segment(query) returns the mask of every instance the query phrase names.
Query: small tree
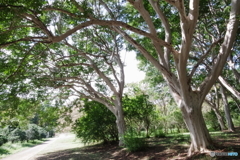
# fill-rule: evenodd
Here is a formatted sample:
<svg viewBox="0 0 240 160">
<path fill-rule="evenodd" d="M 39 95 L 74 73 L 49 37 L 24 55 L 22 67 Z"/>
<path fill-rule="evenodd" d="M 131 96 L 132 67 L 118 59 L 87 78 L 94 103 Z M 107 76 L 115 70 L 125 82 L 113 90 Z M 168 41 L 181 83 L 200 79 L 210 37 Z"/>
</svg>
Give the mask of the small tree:
<svg viewBox="0 0 240 160">
<path fill-rule="evenodd" d="M 97 142 L 102 141 L 106 143 L 109 142 L 114 141 L 118 141 L 118 133 L 116 125 L 116 118 L 112 112 L 107 109 L 104 105 L 98 102 L 85 99 L 83 99 L 84 104 L 81 108 L 80 110 L 84 115 L 75 122 L 73 129 L 77 136 L 78 137 L 82 139 L 84 143 Z"/>
<path fill-rule="evenodd" d="M 35 139 L 39 139 L 39 135 L 38 126 L 35 124 L 29 124 L 28 126 L 28 130 L 26 132 L 27 140 L 33 140 L 34 142 Z"/>
<path fill-rule="evenodd" d="M 209 131 L 216 131 L 220 130 L 220 126 L 217 120 L 217 117 L 213 110 L 211 108 L 211 111 L 204 114 L 205 121 Z"/>
<path fill-rule="evenodd" d="M 7 137 L 1 134 L 0 135 L 0 146 L 7 142 Z"/>
<path fill-rule="evenodd" d="M 128 127 L 132 128 L 133 129 L 139 133 L 143 128 L 146 132 L 146 137 L 150 137 L 150 133 L 153 127 L 154 127 L 152 124 L 157 118 L 155 106 L 148 100 L 148 95 L 142 94 L 140 95 L 135 96 L 137 97 L 130 98 L 127 96 L 123 97 L 124 113 Z"/>
<path fill-rule="evenodd" d="M 21 128 L 17 128 L 13 130 L 13 132 L 12 130 L 8 136 L 8 141 L 11 141 L 12 143 L 20 141 L 23 142 L 25 139 L 26 141 L 26 132 L 20 129 Z"/>
<path fill-rule="evenodd" d="M 38 127 L 39 137 L 40 141 L 42 138 L 47 138 L 47 131 L 43 128 L 39 126 Z"/>
</svg>

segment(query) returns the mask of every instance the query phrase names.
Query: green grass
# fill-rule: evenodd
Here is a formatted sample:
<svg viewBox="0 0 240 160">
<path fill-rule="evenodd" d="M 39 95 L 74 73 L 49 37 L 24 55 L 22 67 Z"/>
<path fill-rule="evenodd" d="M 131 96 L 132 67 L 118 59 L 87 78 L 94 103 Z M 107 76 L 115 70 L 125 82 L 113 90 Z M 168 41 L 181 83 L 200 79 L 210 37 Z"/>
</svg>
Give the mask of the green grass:
<svg viewBox="0 0 240 160">
<path fill-rule="evenodd" d="M 188 132 L 184 132 L 186 133 L 178 133 L 166 134 L 166 138 L 163 139 L 165 140 L 160 140 L 162 141 L 157 143 L 161 144 L 169 144 L 169 143 L 174 145 L 177 144 L 190 144 L 190 133 Z M 232 139 L 234 137 L 238 137 L 238 133 L 231 133 L 233 132 L 226 133 L 225 131 L 225 133 L 221 131 L 215 131 L 213 132 L 209 132 L 211 137 L 214 139 L 222 138 L 223 139 Z"/>
<path fill-rule="evenodd" d="M 0 158 L 3 158 L 7 156 L 18 152 L 23 150 L 37 145 L 42 143 L 48 139 L 44 139 L 42 140 L 38 140 L 26 142 L 21 143 L 21 142 L 16 143 L 12 143 L 10 142 L 6 143 L 1 146 L 0 147 Z"/>
</svg>

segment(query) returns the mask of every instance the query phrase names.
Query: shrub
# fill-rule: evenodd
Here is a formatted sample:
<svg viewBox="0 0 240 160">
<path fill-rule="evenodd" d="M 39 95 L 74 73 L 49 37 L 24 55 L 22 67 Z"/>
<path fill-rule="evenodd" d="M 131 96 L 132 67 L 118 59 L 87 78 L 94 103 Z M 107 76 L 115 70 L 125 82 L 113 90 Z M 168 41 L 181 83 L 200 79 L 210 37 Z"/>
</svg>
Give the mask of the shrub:
<svg viewBox="0 0 240 160">
<path fill-rule="evenodd" d="M 55 134 L 54 130 L 50 130 L 49 132 L 48 130 L 47 137 L 48 138 L 50 138 L 55 136 Z"/>
<path fill-rule="evenodd" d="M 23 142 L 25 139 L 26 141 L 26 132 L 21 130 L 20 128 L 17 128 L 13 130 L 13 132 L 12 130 L 8 136 L 8 141 L 11 141 L 12 143 L 20 141 Z"/>
<path fill-rule="evenodd" d="M 39 139 L 46 138 L 47 138 L 47 136 L 48 132 L 43 128 L 39 126 L 38 125 L 39 138 Z"/>
<path fill-rule="evenodd" d="M 38 126 L 35 124 L 29 124 L 28 127 L 28 131 L 27 129 L 26 134 L 27 140 L 32 140 L 39 139 L 40 135 L 39 137 L 39 133 Z"/>
<path fill-rule="evenodd" d="M 84 100 L 84 106 L 81 108 L 80 113 L 81 111 L 84 115 L 76 121 L 72 130 L 76 133 L 77 137 L 82 139 L 83 143 L 87 143 L 96 142 L 102 141 L 106 143 L 113 141 L 118 141 L 118 134 L 116 124 L 116 119 L 114 115 L 103 105 L 102 104 L 95 101 L 92 101 Z"/>
<path fill-rule="evenodd" d="M 136 135 L 133 131 L 129 131 L 125 133 L 124 138 L 124 144 L 126 149 L 131 152 L 141 151 L 146 149 L 147 148 L 147 144 L 144 138 L 140 138 L 136 136 Z"/>
<path fill-rule="evenodd" d="M 157 138 L 165 138 L 166 136 L 166 134 L 161 130 L 155 130 L 154 133 L 154 137 Z"/>
<path fill-rule="evenodd" d="M 211 111 L 204 114 L 204 116 L 205 122 L 209 131 L 219 131 L 221 129 L 216 116 L 213 110 L 211 110 Z"/>
<path fill-rule="evenodd" d="M 127 128 L 131 128 L 135 130 L 138 134 L 139 136 L 141 133 L 145 133 L 145 137 L 149 138 L 152 130 L 155 128 L 154 122 L 156 121 L 158 116 L 157 114 L 155 105 L 148 100 L 149 97 L 147 95 L 143 94 L 139 95 L 138 95 L 135 97 L 129 98 L 126 94 L 125 97 L 123 99 L 123 107 L 126 124 Z"/>
<path fill-rule="evenodd" d="M 7 137 L 3 135 L 0 135 L 0 146 L 1 146 L 5 143 L 7 142 Z"/>
</svg>

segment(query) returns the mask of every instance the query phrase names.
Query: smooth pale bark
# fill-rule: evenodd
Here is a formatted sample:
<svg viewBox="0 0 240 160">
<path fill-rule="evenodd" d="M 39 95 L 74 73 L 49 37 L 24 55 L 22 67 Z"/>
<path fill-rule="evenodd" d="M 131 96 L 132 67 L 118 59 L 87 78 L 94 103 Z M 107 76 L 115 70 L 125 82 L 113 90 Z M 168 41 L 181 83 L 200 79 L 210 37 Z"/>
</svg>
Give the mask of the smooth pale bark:
<svg viewBox="0 0 240 160">
<path fill-rule="evenodd" d="M 226 129 L 226 126 L 225 125 L 222 117 L 219 110 L 217 108 L 213 108 L 213 110 L 216 116 L 217 116 L 218 122 L 222 131 Z"/>
<path fill-rule="evenodd" d="M 116 110 L 115 111 L 116 123 L 118 131 L 119 142 L 119 146 L 123 146 L 124 145 L 124 141 L 123 137 L 125 133 L 126 129 L 124 117 L 122 105 L 121 100 L 117 100 L 113 103 L 115 103 Z"/>
<path fill-rule="evenodd" d="M 233 87 L 221 76 L 219 76 L 218 79 L 221 84 L 222 85 L 230 92 L 238 99 L 240 99 L 240 92 L 239 92 Z"/>
<path fill-rule="evenodd" d="M 220 89 L 221 90 L 221 94 L 223 99 L 224 106 L 224 110 L 226 119 L 228 126 L 228 130 L 230 131 L 234 131 L 234 124 L 233 124 L 230 112 L 230 108 L 229 107 L 227 98 L 224 87 L 222 85 Z"/>
<path fill-rule="evenodd" d="M 188 155 L 191 155 L 193 151 L 194 152 L 198 151 L 203 152 L 201 151 L 206 151 L 208 146 L 209 147 L 212 143 L 212 141 L 210 135 L 208 131 L 204 120 L 203 117 L 201 109 L 202 104 L 200 100 L 199 101 L 199 97 L 198 93 L 192 92 L 191 92 L 189 96 L 189 103 L 187 104 L 182 103 L 180 106 L 185 123 L 190 133 L 191 141 L 191 145 L 188 152 Z M 187 108 L 192 108 L 189 110 L 185 109 Z"/>
</svg>

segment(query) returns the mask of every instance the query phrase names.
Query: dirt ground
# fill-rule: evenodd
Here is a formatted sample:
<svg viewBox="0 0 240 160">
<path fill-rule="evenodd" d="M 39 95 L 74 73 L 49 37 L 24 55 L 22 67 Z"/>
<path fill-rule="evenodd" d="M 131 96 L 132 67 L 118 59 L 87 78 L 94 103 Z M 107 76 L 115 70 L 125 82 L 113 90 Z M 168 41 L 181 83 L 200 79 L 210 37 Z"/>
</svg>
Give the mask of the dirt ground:
<svg viewBox="0 0 240 160">
<path fill-rule="evenodd" d="M 185 139 L 181 140 L 176 140 L 172 141 L 170 137 L 155 139 L 151 138 L 147 140 L 148 144 L 148 148 L 146 150 L 132 153 L 129 152 L 125 149 L 118 147 L 117 144 L 113 144 L 103 145 L 101 144 L 72 149 L 53 152 L 37 157 L 36 160 L 97 160 L 169 160 L 167 159 L 176 160 L 231 160 L 240 160 L 240 128 L 237 128 L 236 132 L 232 133 L 227 131 L 223 134 L 214 136 L 212 135 L 216 148 L 211 151 L 218 152 L 238 152 L 239 155 L 236 157 L 212 157 L 207 153 L 197 153 L 190 157 L 187 157 L 187 151 L 189 147 L 189 140 Z"/>
</svg>

